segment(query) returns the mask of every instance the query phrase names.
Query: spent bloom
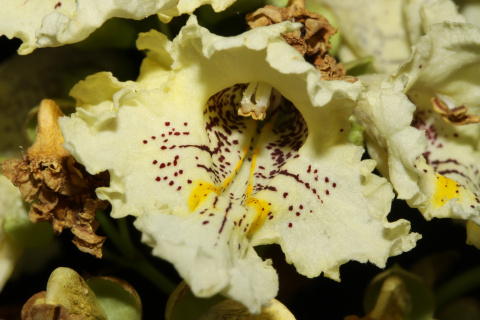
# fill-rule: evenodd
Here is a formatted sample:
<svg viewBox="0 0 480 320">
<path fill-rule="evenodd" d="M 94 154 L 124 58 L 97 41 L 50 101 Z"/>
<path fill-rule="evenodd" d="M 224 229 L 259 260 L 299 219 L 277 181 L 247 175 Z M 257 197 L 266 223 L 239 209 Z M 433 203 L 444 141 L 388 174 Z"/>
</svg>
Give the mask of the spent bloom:
<svg viewBox="0 0 480 320">
<path fill-rule="evenodd" d="M 163 35 L 153 31 L 141 35 L 137 43 L 139 50 L 149 50 L 137 81 L 120 82 L 108 73 L 98 73 L 75 85 L 71 93 L 77 102 L 77 112 L 59 120 L 67 149 L 92 175 L 108 169 L 110 176 L 110 186 L 97 189 L 97 196 L 112 203 L 112 217 L 136 216 L 135 226 L 142 232 L 143 241 L 153 247 L 153 254 L 171 262 L 197 296 L 207 297 L 219 293 L 243 303 L 252 312 L 257 312 L 277 294 L 278 276 L 269 261 L 262 261 L 253 246 L 276 243 L 280 245 L 288 262 L 294 264 L 299 273 L 312 278 L 321 274 L 339 281 L 339 266 L 351 260 L 373 263 L 383 268 L 387 258 L 411 249 L 420 235 L 409 233 L 410 225 L 406 220 L 386 221 L 393 195 L 389 182 L 371 173 L 376 163 L 372 160 L 360 160 L 364 150 L 348 141 L 349 120 L 363 85 L 339 80 L 322 81 L 320 72 L 283 40 L 282 33 L 295 31 L 300 25 L 286 22 L 251 30 L 238 36 L 226 38 L 214 35 L 197 24 L 195 16 L 191 18 L 172 43 Z"/>
</svg>

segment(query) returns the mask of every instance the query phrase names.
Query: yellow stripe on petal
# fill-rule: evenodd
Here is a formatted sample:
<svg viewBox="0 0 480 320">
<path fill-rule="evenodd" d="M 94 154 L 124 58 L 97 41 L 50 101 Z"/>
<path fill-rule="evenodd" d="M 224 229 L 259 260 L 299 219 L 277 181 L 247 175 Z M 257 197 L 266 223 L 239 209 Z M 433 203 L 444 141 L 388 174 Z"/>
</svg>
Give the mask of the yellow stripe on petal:
<svg viewBox="0 0 480 320">
<path fill-rule="evenodd" d="M 248 233 L 250 233 L 255 232 L 258 228 L 262 226 L 268 215 L 271 212 L 269 203 L 263 200 L 261 200 L 251 197 L 246 200 L 245 205 L 248 206 L 252 207 L 255 209 L 256 213 L 250 228 L 249 227 Z"/>
<path fill-rule="evenodd" d="M 453 199 L 459 199 L 460 195 L 459 186 L 457 182 L 442 175 L 436 173 L 436 180 L 435 193 L 433 197 L 433 203 L 438 209 Z"/>
<path fill-rule="evenodd" d="M 197 209 L 197 208 L 208 196 L 211 192 L 214 192 L 218 194 L 220 192 L 220 188 L 217 190 L 213 184 L 206 182 L 197 182 L 195 187 L 190 195 L 188 202 L 189 208 L 192 212 Z"/>
<path fill-rule="evenodd" d="M 248 144 L 244 147 L 243 153 L 241 158 L 238 162 L 234 170 L 231 175 L 224 180 L 223 185 L 223 189 L 227 188 L 232 179 L 237 173 L 239 171 L 242 164 L 249 149 L 250 145 Z"/>
<path fill-rule="evenodd" d="M 259 148 L 257 147 L 256 147 L 253 153 L 252 159 L 250 172 L 247 189 L 246 188 L 246 193 L 245 193 L 247 197 L 250 197 L 252 193 L 253 189 L 253 184 L 252 184 L 254 172 L 255 172 L 256 160 L 257 157 L 259 152 Z"/>
</svg>

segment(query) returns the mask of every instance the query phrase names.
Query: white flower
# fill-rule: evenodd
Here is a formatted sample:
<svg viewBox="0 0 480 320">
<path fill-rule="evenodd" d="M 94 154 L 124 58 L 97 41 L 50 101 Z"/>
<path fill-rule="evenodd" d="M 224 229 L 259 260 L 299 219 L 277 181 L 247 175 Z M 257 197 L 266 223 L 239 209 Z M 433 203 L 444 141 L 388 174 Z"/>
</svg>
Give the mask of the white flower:
<svg viewBox="0 0 480 320">
<path fill-rule="evenodd" d="M 298 28 L 298 24 L 284 23 L 254 29 L 235 37 L 219 37 L 200 27 L 193 16 L 172 43 L 156 31 L 142 35 L 138 42 L 139 49 L 149 49 L 138 81 L 122 83 L 106 73 L 97 74 L 78 84 L 71 92 L 77 101 L 77 112 L 70 117 L 59 119 L 67 150 L 93 174 L 109 169 L 111 180 L 110 187 L 97 189 L 97 195 L 113 204 L 112 216 L 118 218 L 128 215 L 137 216 L 135 225 L 143 234 L 143 241 L 152 246 L 154 254 L 171 262 L 196 295 L 206 297 L 219 293 L 243 303 L 252 312 L 257 312 L 277 294 L 278 278 L 269 261 L 262 261 L 253 248 L 257 245 L 279 243 L 285 253 L 287 261 L 294 264 L 300 273 L 310 277 L 323 274 L 339 281 L 339 266 L 350 260 L 373 263 L 383 268 L 388 257 L 411 249 L 420 235 L 409 233 L 410 225 L 405 219 L 389 223 L 387 218 L 393 194 L 387 181 L 372 174 L 375 162 L 371 160 L 360 161 L 364 149 L 348 142 L 349 118 L 363 84 L 340 81 L 322 81 L 320 73 L 282 39 L 281 34 Z M 268 108 L 263 121 L 237 115 L 250 113 L 262 119 L 266 100 Z"/>
</svg>

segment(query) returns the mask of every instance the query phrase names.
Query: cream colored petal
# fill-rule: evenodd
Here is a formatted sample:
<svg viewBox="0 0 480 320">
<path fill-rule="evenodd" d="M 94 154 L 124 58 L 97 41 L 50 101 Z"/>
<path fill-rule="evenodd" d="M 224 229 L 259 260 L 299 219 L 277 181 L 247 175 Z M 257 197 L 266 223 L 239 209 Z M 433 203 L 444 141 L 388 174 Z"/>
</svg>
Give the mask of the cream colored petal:
<svg viewBox="0 0 480 320">
<path fill-rule="evenodd" d="M 346 62 L 371 56 L 374 57 L 373 66 L 379 73 L 386 73 L 395 70 L 399 64 L 407 60 L 411 52 L 411 47 L 421 35 L 425 33 L 429 25 L 446 20 L 464 22 L 464 18 L 458 13 L 455 4 L 450 0 L 393 0 L 389 1 L 379 0 L 372 1 L 360 0 L 345 0 L 341 1 L 331 0 L 315 0 L 329 6 L 336 15 L 343 41 L 339 52 L 339 57 L 342 62 Z"/>
<path fill-rule="evenodd" d="M 410 53 L 410 44 L 408 38 L 407 30 L 403 27 L 402 8 L 402 0 L 393 0 L 389 1 L 379 0 L 369 1 L 347 0 L 340 1 L 330 0 L 320 0 L 320 2 L 330 7 L 337 17 L 342 38 L 342 46 L 347 46 L 350 50 L 339 50 L 340 60 L 344 62 L 349 62 L 351 58 L 350 54 L 343 56 L 343 52 L 355 54 L 356 59 L 363 58 L 370 56 L 374 57 L 373 65 L 376 70 L 380 72 L 388 72 L 393 70 L 403 61 L 407 59 Z"/>
<path fill-rule="evenodd" d="M 4 176 L 0 173 L 0 291 L 8 280 L 14 270 L 15 264 L 22 254 L 23 250 L 11 243 L 2 230 L 3 223 L 6 217 L 11 216 L 29 216 L 23 204 L 21 195 L 18 189 Z"/>
<path fill-rule="evenodd" d="M 470 245 L 474 245 L 477 249 L 480 249 L 480 226 L 475 223 L 472 221 L 468 221 L 466 227 L 467 234 L 467 238 L 466 243 Z"/>
<path fill-rule="evenodd" d="M 459 9 L 460 13 L 464 16 L 467 22 L 475 25 L 480 26 L 480 3 L 477 1 L 470 1 L 466 0 L 468 1 L 459 1 L 460 3 Z"/>
<path fill-rule="evenodd" d="M 220 11 L 225 9 L 235 1 L 233 0 L 182 0 L 178 1 L 172 0 L 137 0 L 133 1 L 113 0 L 105 0 L 100 2 L 93 0 L 14 0 L 5 2 L 0 13 L 0 35 L 5 35 L 9 38 L 18 37 L 24 42 L 17 52 L 21 54 L 27 54 L 40 47 L 53 47 L 78 42 L 86 38 L 106 21 L 114 17 L 139 20 L 157 13 L 166 23 L 173 17 L 187 13 L 191 13 L 197 8 L 205 4 L 211 4 L 215 11 Z"/>
</svg>

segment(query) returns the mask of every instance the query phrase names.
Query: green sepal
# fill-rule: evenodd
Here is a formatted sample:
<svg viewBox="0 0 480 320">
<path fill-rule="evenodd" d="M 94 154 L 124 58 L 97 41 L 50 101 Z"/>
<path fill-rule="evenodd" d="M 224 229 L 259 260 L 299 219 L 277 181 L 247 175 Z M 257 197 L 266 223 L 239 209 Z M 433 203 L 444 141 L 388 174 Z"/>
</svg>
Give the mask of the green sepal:
<svg viewBox="0 0 480 320">
<path fill-rule="evenodd" d="M 351 61 L 347 63 L 344 63 L 344 67 L 346 70 L 348 75 L 354 76 L 358 76 L 362 75 L 371 74 L 375 73 L 375 70 L 373 66 L 374 58 L 371 56 Z"/>
<path fill-rule="evenodd" d="M 142 320 L 142 309 L 140 299 L 138 294 L 130 285 L 123 281 L 113 278 L 101 277 L 88 278 L 87 283 L 92 290 L 94 292 L 98 302 L 105 312 L 107 314 L 108 320 L 120 320 L 124 319 L 135 320 Z"/>
<path fill-rule="evenodd" d="M 384 280 L 391 276 L 398 276 L 403 280 L 410 298 L 411 308 L 410 312 L 406 315 L 405 320 L 429 320 L 433 319 L 435 304 L 433 293 L 430 289 L 420 277 L 403 269 L 397 265 L 396 265 L 391 268 L 379 274 L 372 280 L 367 288 L 364 299 L 364 308 L 366 313 L 369 313 L 374 307 L 380 292 Z"/>
<path fill-rule="evenodd" d="M 195 297 L 189 287 L 185 282 L 181 282 L 170 296 L 167 303 L 166 310 L 166 320 L 198 319 L 209 311 L 213 306 L 222 301 L 226 298 L 218 294 L 208 298 L 201 298 Z"/>
<path fill-rule="evenodd" d="M 359 123 L 354 116 L 350 116 L 349 120 L 351 127 L 350 131 L 348 135 L 348 140 L 358 146 L 364 146 L 364 127 L 361 125 Z"/>
</svg>

